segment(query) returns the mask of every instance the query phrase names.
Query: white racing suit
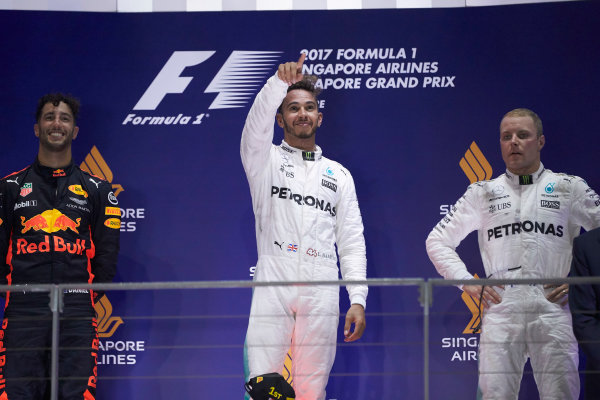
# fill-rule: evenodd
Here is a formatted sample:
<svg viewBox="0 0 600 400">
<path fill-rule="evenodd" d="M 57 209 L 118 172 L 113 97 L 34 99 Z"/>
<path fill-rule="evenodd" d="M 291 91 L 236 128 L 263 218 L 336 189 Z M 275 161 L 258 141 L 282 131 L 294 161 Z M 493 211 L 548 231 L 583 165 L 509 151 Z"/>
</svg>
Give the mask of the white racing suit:
<svg viewBox="0 0 600 400">
<path fill-rule="evenodd" d="M 572 254 L 572 243 L 582 227 L 588 230 L 600 225 L 600 198 L 581 178 L 552 172 L 541 167 L 532 175 L 520 177 L 508 172 L 493 180 L 473 183 L 446 216 L 433 229 L 426 241 L 427 251 L 438 272 L 446 279 L 473 279 L 454 249 L 470 232 L 477 230 L 482 260 L 487 278 L 508 279 L 561 278 L 568 276 Z M 552 290 L 539 285 L 505 285 L 504 290 L 494 287 L 502 297 L 501 303 L 492 305 L 484 314 L 479 351 L 479 386 L 484 399 L 517 399 L 524 365 L 529 355 L 541 399 L 579 399 L 578 346 L 572 330 L 571 317 L 568 306 L 549 302 L 545 296 Z"/>
<path fill-rule="evenodd" d="M 319 147 L 313 152 L 305 152 L 291 147 L 284 142 L 279 146 L 273 145 L 274 119 L 277 109 L 286 95 L 288 85 L 273 75 L 258 94 L 246 120 L 241 139 L 241 158 L 249 182 L 255 219 L 258 255 L 254 281 L 318 281 L 338 279 L 336 242 L 343 280 L 364 280 L 366 276 L 366 260 L 362 221 L 351 174 L 338 163 L 323 157 Z M 325 389 L 336 352 L 336 337 L 339 318 L 339 290 L 337 286 L 318 285 L 314 286 L 288 286 L 258 287 L 254 288 L 245 348 L 247 379 L 265 373 L 282 372 L 288 348 L 292 348 L 292 368 L 293 384 L 298 400 L 325 400 Z M 366 306 L 367 287 L 362 285 L 347 286 L 351 303 Z"/>
</svg>

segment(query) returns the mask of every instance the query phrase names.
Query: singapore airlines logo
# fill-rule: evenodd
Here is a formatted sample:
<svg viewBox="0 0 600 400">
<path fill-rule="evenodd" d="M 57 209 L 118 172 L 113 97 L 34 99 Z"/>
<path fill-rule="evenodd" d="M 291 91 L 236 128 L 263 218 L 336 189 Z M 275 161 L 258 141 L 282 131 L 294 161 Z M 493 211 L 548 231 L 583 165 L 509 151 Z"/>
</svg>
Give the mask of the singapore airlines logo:
<svg viewBox="0 0 600 400">
<path fill-rule="evenodd" d="M 112 316 L 113 310 L 112 305 L 108 299 L 107 296 L 103 296 L 99 301 L 95 303 L 94 307 L 97 315 L 98 323 L 98 336 L 101 338 L 106 338 L 111 337 L 119 326 L 123 324 L 123 320 L 119 317 Z"/>
<path fill-rule="evenodd" d="M 491 179 L 493 173 L 493 169 L 474 140 L 469 148 L 465 153 L 464 157 L 460 160 L 459 164 L 461 168 L 470 181 L 472 183 L 483 180 Z M 480 305 L 480 298 L 474 298 L 465 292 L 460 296 L 471 312 L 472 316 L 471 320 L 462 332 L 465 334 L 473 334 L 480 333 L 481 322 Z M 475 278 L 479 278 L 475 273 Z"/>
<path fill-rule="evenodd" d="M 468 293 L 463 291 L 461 298 L 465 303 L 471 312 L 472 316 L 470 321 L 463 331 L 463 334 L 475 334 L 480 333 L 481 322 L 480 303 L 480 299 L 472 297 Z M 477 273 L 473 276 L 478 279 Z"/>
<path fill-rule="evenodd" d="M 112 183 L 114 178 L 111 170 L 96 146 L 93 146 L 89 154 L 85 158 L 80 166 L 82 170 L 104 179 L 110 183 Z M 113 191 L 115 196 L 118 196 L 120 192 L 125 191 L 121 184 L 112 184 Z M 92 182 L 98 186 L 98 183 L 92 180 Z"/>
<path fill-rule="evenodd" d="M 477 145 L 475 141 L 473 141 L 469 148 L 465 153 L 464 157 L 460 159 L 459 165 L 470 181 L 472 183 L 483 180 L 491 179 L 493 171 L 491 166 Z"/>
<path fill-rule="evenodd" d="M 291 374 L 292 366 L 292 362 L 291 349 L 287 352 L 286 358 L 284 364 L 284 368 L 281 374 L 285 379 L 286 381 L 292 385 L 293 385 L 293 378 Z"/>
</svg>

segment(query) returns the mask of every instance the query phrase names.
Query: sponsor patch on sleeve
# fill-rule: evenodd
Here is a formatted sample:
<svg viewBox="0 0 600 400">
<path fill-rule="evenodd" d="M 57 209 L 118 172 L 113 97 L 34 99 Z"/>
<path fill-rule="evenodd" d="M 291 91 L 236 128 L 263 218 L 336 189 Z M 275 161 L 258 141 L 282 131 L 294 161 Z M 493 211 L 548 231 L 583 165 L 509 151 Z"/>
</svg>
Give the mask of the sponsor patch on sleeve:
<svg viewBox="0 0 600 400">
<path fill-rule="evenodd" d="M 337 185 L 334 183 L 324 179 L 322 179 L 322 186 L 323 186 L 335 192 L 337 191 Z"/>
<path fill-rule="evenodd" d="M 104 225 L 110 228 L 115 229 L 120 229 L 120 224 L 121 226 L 120 219 L 116 218 L 108 218 L 104 223 Z"/>
<path fill-rule="evenodd" d="M 541 200 L 541 207 L 545 208 L 558 209 L 556 210 L 560 209 L 560 203 L 559 201 Z"/>
<path fill-rule="evenodd" d="M 86 198 L 88 197 L 88 193 L 84 190 L 83 190 L 81 185 L 70 185 L 68 189 L 75 194 L 78 195 L 82 196 Z"/>
<path fill-rule="evenodd" d="M 108 200 L 111 204 L 116 205 L 118 205 L 118 201 L 116 197 L 112 191 L 108 194 Z"/>
<path fill-rule="evenodd" d="M 120 218 L 120 208 L 116 207 L 106 207 L 105 210 L 105 215 L 119 216 Z"/>
</svg>

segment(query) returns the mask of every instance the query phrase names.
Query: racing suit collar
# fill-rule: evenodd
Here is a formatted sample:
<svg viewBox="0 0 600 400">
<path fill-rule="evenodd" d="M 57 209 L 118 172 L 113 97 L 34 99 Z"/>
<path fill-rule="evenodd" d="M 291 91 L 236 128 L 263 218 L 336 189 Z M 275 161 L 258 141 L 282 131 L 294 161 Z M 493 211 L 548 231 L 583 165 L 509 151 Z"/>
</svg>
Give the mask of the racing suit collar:
<svg viewBox="0 0 600 400">
<path fill-rule="evenodd" d="M 316 161 L 322 159 L 322 152 L 321 148 L 317 145 L 315 145 L 315 150 L 310 152 L 295 148 L 286 143 L 283 139 L 280 148 L 287 153 L 292 154 L 293 157 L 299 160 L 308 161 Z"/>
<path fill-rule="evenodd" d="M 71 175 L 72 171 L 73 171 L 74 165 L 72 161 L 66 166 L 62 168 L 54 168 L 48 167 L 41 165 L 37 157 L 36 158 L 33 164 L 33 167 L 37 174 L 41 175 L 45 179 L 50 179 L 62 177 Z"/>
<path fill-rule="evenodd" d="M 530 175 L 516 175 L 506 169 L 505 176 L 515 185 L 528 185 L 536 183 L 540 178 L 545 169 L 541 162 L 537 171 Z"/>
</svg>

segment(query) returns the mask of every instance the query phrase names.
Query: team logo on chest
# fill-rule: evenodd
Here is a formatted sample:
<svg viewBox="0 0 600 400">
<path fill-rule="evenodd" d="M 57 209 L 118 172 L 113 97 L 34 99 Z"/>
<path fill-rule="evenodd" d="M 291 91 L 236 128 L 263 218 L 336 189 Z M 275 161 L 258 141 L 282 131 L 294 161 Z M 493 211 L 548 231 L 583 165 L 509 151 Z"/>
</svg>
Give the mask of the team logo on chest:
<svg viewBox="0 0 600 400">
<path fill-rule="evenodd" d="M 82 197 L 86 198 L 88 197 L 88 193 L 84 190 L 83 189 L 81 185 L 70 185 L 68 189 L 73 193 L 77 195 L 84 196 Z"/>
<path fill-rule="evenodd" d="M 337 192 L 337 186 L 336 184 L 325 179 L 322 179 L 322 183 L 321 181 L 322 186 L 327 188 L 335 192 Z"/>
<path fill-rule="evenodd" d="M 494 212 L 505 210 L 511 208 L 511 202 L 505 202 L 503 203 L 493 204 L 489 206 L 489 212 L 492 213 L 496 213 Z"/>
<path fill-rule="evenodd" d="M 290 188 L 282 187 L 272 186 L 271 191 L 271 198 L 275 197 L 281 199 L 285 199 L 290 200 L 294 203 L 300 206 L 304 206 L 313 207 L 319 210 L 329 213 L 332 217 L 336 217 L 336 207 L 331 205 L 331 203 L 322 199 L 309 195 L 304 196 L 298 193 L 293 193 Z"/>
<path fill-rule="evenodd" d="M 330 167 L 328 166 L 325 170 L 322 176 L 334 182 L 337 182 L 337 180 L 334 176 L 335 174 L 334 170 Z M 337 189 L 337 186 L 336 187 Z"/>
<path fill-rule="evenodd" d="M 541 207 L 545 208 L 556 209 L 560 209 L 560 202 L 558 201 L 545 200 L 541 200 Z"/>
<path fill-rule="evenodd" d="M 25 183 L 21 188 L 20 192 L 20 196 L 23 197 L 25 197 L 31 193 L 32 193 L 32 183 Z"/>
<path fill-rule="evenodd" d="M 55 209 L 47 210 L 27 220 L 24 216 L 21 216 L 21 221 L 23 228 L 20 232 L 24 234 L 30 230 L 38 231 L 41 230 L 48 233 L 53 233 L 59 231 L 65 231 L 68 229 L 76 233 L 79 233 L 77 229 L 80 225 L 81 218 L 77 218 L 75 221 L 62 213 Z"/>
<path fill-rule="evenodd" d="M 294 166 L 291 162 L 290 164 L 289 156 L 286 154 L 282 154 L 281 153 L 282 163 L 279 169 L 280 172 L 284 173 L 287 178 L 294 178 Z"/>
</svg>

